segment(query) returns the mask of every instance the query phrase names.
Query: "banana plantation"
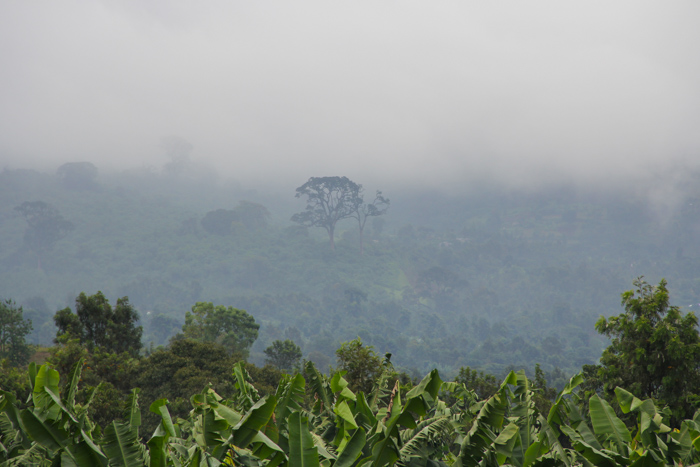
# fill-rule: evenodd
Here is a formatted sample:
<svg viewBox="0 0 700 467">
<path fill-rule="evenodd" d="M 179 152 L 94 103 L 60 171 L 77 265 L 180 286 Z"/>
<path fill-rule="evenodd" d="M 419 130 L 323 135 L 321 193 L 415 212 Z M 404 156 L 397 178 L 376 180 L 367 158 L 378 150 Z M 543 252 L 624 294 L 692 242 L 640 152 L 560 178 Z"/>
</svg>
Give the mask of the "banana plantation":
<svg viewBox="0 0 700 467">
<path fill-rule="evenodd" d="M 299 374 L 283 376 L 275 393 L 261 398 L 241 362 L 233 366 L 236 393 L 226 401 L 210 387 L 191 397 L 192 408 L 187 419 L 171 417 L 166 398 L 153 402 L 148 410 L 160 419 L 154 433 L 140 433 L 142 412 L 138 389 L 134 389 L 123 417 L 100 428 L 89 416 L 90 397 L 78 404 L 76 396 L 83 365 L 78 363 L 61 391 L 59 373 L 48 365 L 29 367 L 29 377 L 33 390 L 27 401 L 18 401 L 12 393 L 2 391 L 0 398 L 0 454 L 3 466 L 203 466 L 236 465 L 250 467 L 382 467 L 394 465 L 407 467 L 536 466 L 688 466 L 700 462 L 700 412 L 672 430 L 667 411 L 658 409 L 651 399 L 641 400 L 622 388 L 617 388 L 615 406 L 595 394 L 584 397 L 581 375 L 574 376 L 554 400 L 548 413 L 540 413 L 535 405 L 536 391 L 523 372 L 510 372 L 492 397 L 481 400 L 463 384 L 442 381 L 435 369 L 412 388 L 402 387 L 387 369 L 369 394 L 351 391 L 342 371 L 326 377 L 309 362 Z"/>
</svg>

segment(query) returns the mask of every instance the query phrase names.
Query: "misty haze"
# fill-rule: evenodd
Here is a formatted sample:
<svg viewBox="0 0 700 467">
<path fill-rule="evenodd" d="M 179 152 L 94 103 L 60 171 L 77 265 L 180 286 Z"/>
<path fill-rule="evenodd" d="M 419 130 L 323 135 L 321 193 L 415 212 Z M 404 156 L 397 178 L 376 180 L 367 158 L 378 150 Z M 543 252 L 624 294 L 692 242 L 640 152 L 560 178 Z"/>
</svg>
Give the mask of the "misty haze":
<svg viewBox="0 0 700 467">
<path fill-rule="evenodd" d="M 327 462 L 349 467 L 375 453 L 373 445 L 341 465 L 342 451 L 356 433 L 388 418 L 399 387 L 406 404 L 417 394 L 437 414 L 437 393 L 466 414 L 452 448 L 421 454 L 397 452 L 394 463 L 429 458 L 443 465 L 472 465 L 463 434 L 477 426 L 478 401 L 509 401 L 534 388 L 531 408 L 546 419 L 550 409 L 567 410 L 556 393 L 580 385 L 573 400 L 595 428 L 598 403 L 631 429 L 636 424 L 616 386 L 651 404 L 669 427 L 682 427 L 699 407 L 700 339 L 694 314 L 700 306 L 700 108 L 699 4 L 688 2 L 486 3 L 352 2 L 228 3 L 70 1 L 58 3 L 13 2 L 0 5 L 0 367 L 0 388 L 23 403 L 55 368 L 58 390 L 85 405 L 98 386 L 89 414 L 96 426 L 116 427 L 139 386 L 141 409 L 167 397 L 173 419 L 200 416 L 204 402 L 189 397 L 210 385 L 238 415 L 216 412 L 229 425 L 220 436 L 235 438 L 235 420 L 269 395 L 298 391 L 296 402 L 277 414 L 280 434 L 294 415 L 314 435 L 326 415 L 336 431 L 325 431 Z M 42 444 L 46 460 L 74 454 L 66 445 L 48 445 L 20 425 L 28 442 Z M 159 408 L 144 415 L 142 439 L 161 428 Z M 570 458 L 598 462 L 570 438 Z M 266 446 L 293 463 L 285 444 L 272 436 Z M 41 412 L 50 401 L 35 397 L 17 410 Z M 3 461 L 21 454 L 38 463 L 35 451 L 5 450 Z M 644 337 L 642 319 L 669 332 Z M 255 439 L 248 459 L 269 462 Z M 365 411 L 353 397 L 362 391 L 372 401 Z M 82 389 L 71 388 L 71 375 L 82 370 Z M 176 425 L 196 439 L 196 427 L 179 420 Z M 437 384 L 437 374 L 468 392 Z M 99 446 L 108 446 L 110 433 L 100 428 Z M 224 453 L 200 446 L 209 455 L 225 460 Z M 554 447 L 542 445 L 542 455 L 556 457 Z M 696 463 L 694 447 L 681 462 Z M 97 457 L 114 463 L 107 447 Z M 0 426 L 0 442 L 11 438 Z M 492 425 L 490 435 L 507 432 Z"/>
</svg>

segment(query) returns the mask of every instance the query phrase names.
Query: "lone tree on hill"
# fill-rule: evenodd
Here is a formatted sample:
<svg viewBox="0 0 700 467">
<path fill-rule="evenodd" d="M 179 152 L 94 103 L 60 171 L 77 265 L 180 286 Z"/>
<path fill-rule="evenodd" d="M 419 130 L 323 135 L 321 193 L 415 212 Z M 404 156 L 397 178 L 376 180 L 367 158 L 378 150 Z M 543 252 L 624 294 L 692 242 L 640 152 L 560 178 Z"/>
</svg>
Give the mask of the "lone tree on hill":
<svg viewBox="0 0 700 467">
<path fill-rule="evenodd" d="M 341 220 L 353 217 L 356 211 L 356 202 L 362 186 L 353 182 L 346 177 L 336 177 L 312 177 L 303 185 L 296 189 L 296 198 L 307 196 L 307 206 L 305 210 L 292 216 L 291 220 L 304 226 L 324 228 L 328 232 L 331 249 L 335 251 L 334 235 L 337 222 Z"/>
<path fill-rule="evenodd" d="M 371 203 L 365 203 L 363 197 L 363 190 L 362 185 L 359 185 L 359 189 L 353 202 L 354 206 L 354 213 L 350 216 L 355 218 L 358 222 L 360 241 L 360 255 L 363 255 L 364 251 L 363 244 L 363 233 L 366 222 L 369 217 L 374 217 L 383 215 L 388 210 L 390 202 L 387 198 L 383 197 L 381 191 L 377 190 L 375 198 Z"/>
</svg>

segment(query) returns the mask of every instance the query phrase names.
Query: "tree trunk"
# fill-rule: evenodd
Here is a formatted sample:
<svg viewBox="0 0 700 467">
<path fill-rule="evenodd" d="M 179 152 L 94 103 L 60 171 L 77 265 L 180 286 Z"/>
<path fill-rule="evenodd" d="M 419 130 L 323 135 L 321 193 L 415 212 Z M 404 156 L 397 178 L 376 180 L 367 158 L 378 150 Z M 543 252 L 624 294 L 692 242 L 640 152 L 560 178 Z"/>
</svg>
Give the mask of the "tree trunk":
<svg viewBox="0 0 700 467">
<path fill-rule="evenodd" d="M 330 228 L 328 229 L 330 244 L 332 252 L 333 251 L 335 251 L 334 236 L 334 228 Z"/>
<path fill-rule="evenodd" d="M 359 231 L 359 235 L 360 239 L 359 238 L 360 246 L 360 256 L 363 256 L 364 252 L 363 243 L 363 227 L 360 227 Z"/>
</svg>

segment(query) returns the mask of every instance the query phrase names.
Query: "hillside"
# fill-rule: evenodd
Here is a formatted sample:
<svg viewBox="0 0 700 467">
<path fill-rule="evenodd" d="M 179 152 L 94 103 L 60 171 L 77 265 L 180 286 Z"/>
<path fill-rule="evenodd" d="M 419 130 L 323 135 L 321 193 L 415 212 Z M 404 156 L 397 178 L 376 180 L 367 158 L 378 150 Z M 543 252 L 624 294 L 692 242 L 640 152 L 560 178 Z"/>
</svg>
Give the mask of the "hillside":
<svg viewBox="0 0 700 467">
<path fill-rule="evenodd" d="M 55 311 L 70 305 L 80 292 L 94 293 L 100 289 L 111 300 L 127 295 L 141 314 L 145 342 L 160 345 L 181 328 L 185 313 L 198 300 L 246 309 L 261 325 L 260 335 L 251 352 L 252 361 L 262 361 L 262 352 L 274 339 L 291 338 L 301 346 L 305 357 L 327 368 L 339 343 L 359 337 L 382 353 L 391 352 L 397 365 L 417 374 L 436 368 L 448 375 L 467 365 L 499 374 L 510 368 L 532 368 L 538 362 L 548 371 L 558 368 L 570 373 L 598 359 L 607 342 L 592 327 L 598 316 L 620 313 L 619 296 L 641 274 L 652 283 L 665 276 L 675 303 L 690 312 L 700 301 L 700 252 L 695 237 L 700 227 L 700 199 L 692 193 L 676 205 L 678 209 L 659 214 L 644 198 L 622 193 L 596 193 L 564 188 L 525 192 L 493 189 L 456 196 L 400 190 L 384 190 L 392 202 L 388 214 L 368 223 L 365 255 L 359 256 L 357 226 L 349 221 L 339 224 L 336 252 L 331 252 L 324 231 L 297 226 L 288 219 L 304 202 L 274 191 L 253 190 L 206 175 L 188 177 L 163 175 L 146 170 L 100 175 L 94 184 L 79 187 L 52 173 L 5 169 L 0 176 L 0 297 L 16 300 L 35 323 L 31 341 L 48 345 L 56 333 L 51 319 Z M 14 208 L 25 201 L 46 201 L 75 227 L 39 259 L 22 238 L 28 225 Z M 273 213 L 260 223 L 233 222 L 223 234 L 212 233 L 201 225 L 205 215 L 218 209 L 235 210 L 244 200 Z"/>
</svg>

